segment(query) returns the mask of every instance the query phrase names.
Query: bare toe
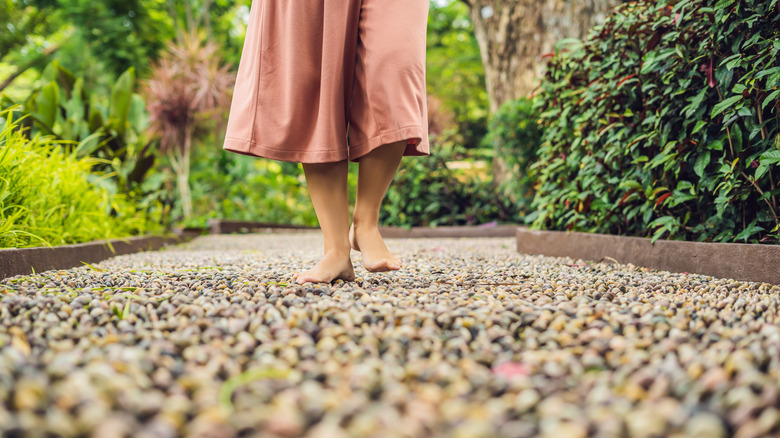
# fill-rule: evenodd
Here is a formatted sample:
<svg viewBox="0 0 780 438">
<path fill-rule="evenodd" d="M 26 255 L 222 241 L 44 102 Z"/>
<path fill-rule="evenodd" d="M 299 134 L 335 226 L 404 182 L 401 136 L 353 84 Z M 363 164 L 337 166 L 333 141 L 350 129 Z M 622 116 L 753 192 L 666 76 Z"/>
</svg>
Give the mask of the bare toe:
<svg viewBox="0 0 780 438">
<path fill-rule="evenodd" d="M 364 264 L 367 271 L 372 272 L 385 272 L 399 270 L 401 269 L 402 265 L 400 261 L 396 259 L 381 259 L 380 261 L 372 263 Z"/>
<path fill-rule="evenodd" d="M 398 270 L 402 268 L 402 263 L 395 257 L 390 252 L 376 226 L 368 227 L 355 227 L 354 224 L 350 231 L 350 239 L 352 247 L 356 249 L 360 248 L 364 267 L 370 272 L 384 272 Z"/>
<path fill-rule="evenodd" d="M 328 283 L 337 279 L 341 279 L 347 281 L 354 281 L 355 277 L 354 271 L 348 251 L 344 254 L 338 253 L 329 253 L 313 267 L 307 271 L 297 276 L 296 281 L 300 285 L 308 282 L 317 283 Z"/>
</svg>

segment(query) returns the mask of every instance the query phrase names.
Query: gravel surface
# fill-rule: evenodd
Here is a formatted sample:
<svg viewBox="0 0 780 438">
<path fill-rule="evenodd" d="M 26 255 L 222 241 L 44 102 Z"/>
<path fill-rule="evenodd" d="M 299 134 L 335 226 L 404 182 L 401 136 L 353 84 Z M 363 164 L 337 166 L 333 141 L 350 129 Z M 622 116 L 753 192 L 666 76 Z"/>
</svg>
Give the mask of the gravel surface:
<svg viewBox="0 0 780 438">
<path fill-rule="evenodd" d="M 90 266 L 0 280 L 0 432 L 3 436 L 192 437 L 496 437 L 673 437 L 780 437 L 780 287 L 648 270 L 611 261 L 589 264 L 578 260 L 527 256 L 516 253 L 513 238 L 389 240 L 388 244 L 406 263 L 402 272 L 368 275 L 354 252 L 358 280 L 327 285 L 291 285 L 292 276 L 316 262 L 322 244 L 318 233 L 210 236 L 158 252 L 124 255 Z"/>
</svg>

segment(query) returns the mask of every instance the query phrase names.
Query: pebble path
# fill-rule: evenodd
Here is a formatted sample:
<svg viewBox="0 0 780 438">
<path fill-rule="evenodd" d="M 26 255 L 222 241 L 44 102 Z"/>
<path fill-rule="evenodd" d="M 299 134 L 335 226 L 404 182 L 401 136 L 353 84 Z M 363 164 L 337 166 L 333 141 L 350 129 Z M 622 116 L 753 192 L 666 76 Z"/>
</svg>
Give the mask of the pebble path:
<svg viewBox="0 0 780 438">
<path fill-rule="evenodd" d="M 293 285 L 291 272 L 300 272 L 318 259 L 321 240 L 318 233 L 206 236 L 165 250 L 120 256 L 89 266 L 0 280 L 0 432 L 3 436 L 62 437 L 373 437 L 753 437 L 780 436 L 780 286 L 655 271 L 605 260 L 599 263 L 517 254 L 512 238 L 389 240 L 388 245 L 406 264 L 401 272 L 368 275 L 354 252 L 357 280 L 329 285 Z"/>
</svg>

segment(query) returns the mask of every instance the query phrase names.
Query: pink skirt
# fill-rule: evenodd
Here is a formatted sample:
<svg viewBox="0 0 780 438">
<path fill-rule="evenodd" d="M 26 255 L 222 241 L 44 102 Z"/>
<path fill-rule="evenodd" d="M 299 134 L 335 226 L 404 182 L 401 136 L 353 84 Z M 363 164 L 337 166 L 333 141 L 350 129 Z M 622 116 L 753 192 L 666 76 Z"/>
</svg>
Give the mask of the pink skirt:
<svg viewBox="0 0 780 438">
<path fill-rule="evenodd" d="M 223 149 L 240 154 L 293 162 L 318 163 L 357 160 L 377 147 L 406 140 L 405 156 L 429 155 L 425 68 L 427 21 L 430 0 L 255 0 L 252 4 L 248 29 L 237 78 Z"/>
</svg>

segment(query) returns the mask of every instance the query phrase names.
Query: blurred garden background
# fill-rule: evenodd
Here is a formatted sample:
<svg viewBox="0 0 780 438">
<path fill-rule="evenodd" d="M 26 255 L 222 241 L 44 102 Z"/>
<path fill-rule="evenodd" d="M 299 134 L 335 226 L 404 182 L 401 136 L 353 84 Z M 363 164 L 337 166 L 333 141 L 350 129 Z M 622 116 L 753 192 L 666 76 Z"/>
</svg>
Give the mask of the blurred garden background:
<svg viewBox="0 0 780 438">
<path fill-rule="evenodd" d="M 780 20 L 777 0 L 584 1 L 578 0 L 436 0 L 431 3 L 428 39 L 428 92 L 432 157 L 405 159 L 383 207 L 381 222 L 391 226 L 479 225 L 493 223 L 525 224 L 542 229 L 582 231 L 670 239 L 775 244 L 780 236 Z M 0 0 L 0 248 L 80 243 L 97 239 L 168 233 L 175 227 L 205 227 L 209 218 L 314 226 L 316 221 L 300 166 L 223 152 L 222 140 L 250 8 L 250 0 Z M 354 189 L 357 168 L 353 166 L 350 181 Z"/>
</svg>

